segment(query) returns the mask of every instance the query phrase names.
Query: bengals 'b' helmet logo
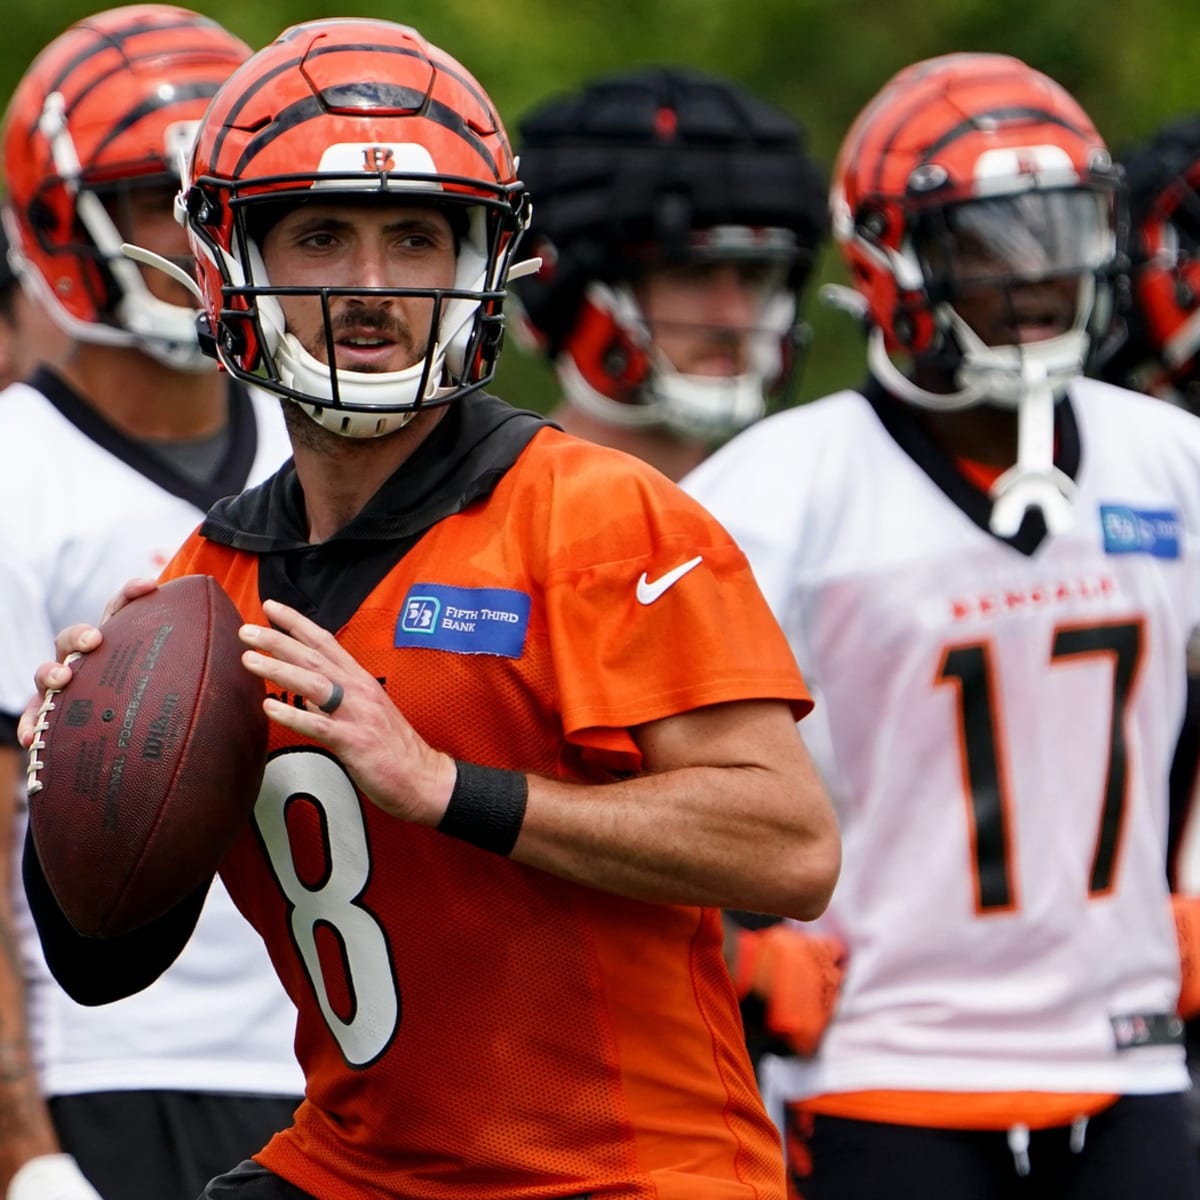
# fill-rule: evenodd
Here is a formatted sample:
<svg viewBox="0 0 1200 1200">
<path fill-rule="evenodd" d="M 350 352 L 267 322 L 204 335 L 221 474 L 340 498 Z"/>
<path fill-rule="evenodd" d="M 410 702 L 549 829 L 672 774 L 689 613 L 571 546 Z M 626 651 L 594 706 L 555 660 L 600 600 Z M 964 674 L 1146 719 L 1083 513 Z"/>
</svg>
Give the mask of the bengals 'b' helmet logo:
<svg viewBox="0 0 1200 1200">
<path fill-rule="evenodd" d="M 171 190 L 178 185 L 178 162 L 186 158 L 196 124 L 218 88 L 250 55 L 249 47 L 213 21 L 182 8 L 160 4 L 139 4 L 109 10 L 74 24 L 40 53 L 15 89 L 4 119 L 3 145 L 13 243 L 31 273 L 31 281 L 58 319 L 76 338 L 137 345 L 179 366 L 197 353 L 192 311 L 155 301 L 146 290 L 136 267 L 120 255 L 121 236 L 112 220 L 123 189 L 157 184 Z"/>
</svg>

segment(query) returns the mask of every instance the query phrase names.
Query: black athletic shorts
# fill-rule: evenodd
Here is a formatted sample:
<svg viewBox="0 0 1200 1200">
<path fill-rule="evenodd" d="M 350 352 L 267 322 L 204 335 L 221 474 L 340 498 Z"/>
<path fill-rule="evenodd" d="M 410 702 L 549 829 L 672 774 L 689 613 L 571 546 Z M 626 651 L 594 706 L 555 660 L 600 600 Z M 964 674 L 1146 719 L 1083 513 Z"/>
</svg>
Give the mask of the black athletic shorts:
<svg viewBox="0 0 1200 1200">
<path fill-rule="evenodd" d="M 82 1171 L 105 1200 L 195 1200 L 209 1181 L 263 1147 L 275 1132 L 290 1126 L 300 1097 L 271 1097 L 176 1091 L 118 1091 L 59 1096 L 48 1101 L 52 1121 L 64 1150 L 76 1158 Z"/>
<path fill-rule="evenodd" d="M 236 1169 L 221 1177 L 213 1180 L 197 1200 L 316 1200 L 316 1198 L 285 1181 L 254 1162 L 247 1161 L 240 1164 Z M 592 1200 L 591 1195 L 579 1195 L 572 1197 L 563 1197 L 562 1200 Z"/>
<path fill-rule="evenodd" d="M 315 1198 L 252 1161 L 244 1161 L 233 1170 L 211 1181 L 197 1200 L 315 1200 Z"/>
<path fill-rule="evenodd" d="M 794 1200 L 876 1200 L 930 1200 L 935 1197 L 968 1200 L 1198 1200 L 1200 1189 L 1196 1156 L 1189 1137 L 1187 1108 L 1183 1094 L 1127 1096 L 1083 1123 L 1039 1130 L 1015 1138 L 1003 1131 L 945 1130 L 804 1114 L 789 1108 L 787 1136 L 790 1197 Z"/>
</svg>

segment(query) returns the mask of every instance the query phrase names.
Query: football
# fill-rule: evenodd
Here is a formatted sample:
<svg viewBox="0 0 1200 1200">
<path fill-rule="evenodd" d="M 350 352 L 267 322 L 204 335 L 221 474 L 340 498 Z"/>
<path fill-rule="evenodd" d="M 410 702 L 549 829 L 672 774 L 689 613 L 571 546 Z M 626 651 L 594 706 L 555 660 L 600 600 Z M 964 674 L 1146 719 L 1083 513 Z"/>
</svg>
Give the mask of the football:
<svg viewBox="0 0 1200 1200">
<path fill-rule="evenodd" d="M 189 575 L 170 582 L 126 605 L 101 626 L 103 641 L 97 649 L 72 661 L 74 676 L 64 690 L 47 692 L 29 758 L 29 819 L 33 844 L 47 881 L 64 914 L 79 933 L 98 938 L 118 936 L 154 920 L 210 879 L 256 802 L 264 771 L 267 740 L 263 682 L 243 669 L 237 631 L 242 621 L 234 604 L 210 576 Z"/>
</svg>

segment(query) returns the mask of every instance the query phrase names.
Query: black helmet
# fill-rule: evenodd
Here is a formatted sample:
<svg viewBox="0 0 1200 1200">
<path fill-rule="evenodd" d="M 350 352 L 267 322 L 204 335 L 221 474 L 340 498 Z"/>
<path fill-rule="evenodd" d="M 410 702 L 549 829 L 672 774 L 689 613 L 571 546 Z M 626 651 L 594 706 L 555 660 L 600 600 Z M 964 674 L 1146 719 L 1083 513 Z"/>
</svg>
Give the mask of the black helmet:
<svg viewBox="0 0 1200 1200">
<path fill-rule="evenodd" d="M 628 304 L 600 301 L 614 336 L 575 338 L 581 320 L 593 325 L 594 285 L 621 287 L 647 265 L 697 256 L 757 258 L 787 256 L 788 314 L 774 334 L 773 364 L 764 364 L 756 388 L 777 386 L 791 356 L 778 353 L 781 334 L 791 341 L 795 331 L 795 295 L 805 282 L 827 230 L 826 182 L 822 171 L 807 152 L 805 131 L 795 120 L 728 81 L 684 67 L 641 68 L 589 82 L 580 92 L 553 98 L 519 122 L 519 170 L 532 198 L 533 214 L 524 249 L 544 259 L 541 271 L 512 284 L 538 346 L 553 360 L 570 360 L 612 419 L 629 423 L 671 422 L 669 412 L 652 417 L 656 380 L 641 337 L 629 329 Z M 762 413 L 761 397 L 758 410 L 734 419 L 740 425 Z"/>
</svg>

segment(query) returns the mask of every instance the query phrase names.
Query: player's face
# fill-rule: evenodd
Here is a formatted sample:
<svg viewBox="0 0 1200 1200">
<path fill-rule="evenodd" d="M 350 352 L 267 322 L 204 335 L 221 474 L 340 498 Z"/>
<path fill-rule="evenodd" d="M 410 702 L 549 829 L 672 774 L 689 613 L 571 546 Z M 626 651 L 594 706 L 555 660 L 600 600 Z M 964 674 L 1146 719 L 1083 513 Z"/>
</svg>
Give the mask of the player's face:
<svg viewBox="0 0 1200 1200">
<path fill-rule="evenodd" d="M 686 374 L 720 377 L 742 375 L 749 370 L 749 336 L 760 324 L 766 304 L 784 284 L 786 268 L 776 263 L 749 261 L 719 261 L 660 265 L 647 269 L 634 290 L 655 345 L 677 371 Z"/>
<path fill-rule="evenodd" d="M 300 287 L 434 289 L 454 286 L 457 247 L 447 218 L 434 208 L 400 205 L 384 207 L 313 203 L 293 209 L 272 227 L 263 239 L 262 254 L 272 286 Z M 391 372 L 409 368 L 425 356 L 434 307 L 431 296 L 371 295 L 331 296 L 329 303 L 337 369 L 361 372 Z M 324 318 L 319 297 L 309 295 L 279 296 L 288 329 L 310 355 L 327 364 L 329 359 Z"/>
<path fill-rule="evenodd" d="M 954 304 L 955 309 L 986 345 L 995 346 L 1031 343 L 1061 335 L 1071 328 L 1076 315 L 1080 291 L 1079 279 L 1063 278 L 1034 282 L 961 288 Z"/>
<path fill-rule="evenodd" d="M 1081 189 L 1042 192 L 1034 189 L 1017 195 L 968 202 L 944 209 L 944 218 L 918 230 L 916 242 L 927 275 L 945 289 L 955 310 L 986 344 L 996 346 L 1036 342 L 1062 334 L 1074 325 L 1080 302 L 1082 278 L 1107 261 L 1111 238 L 1106 197 Z"/>
</svg>

